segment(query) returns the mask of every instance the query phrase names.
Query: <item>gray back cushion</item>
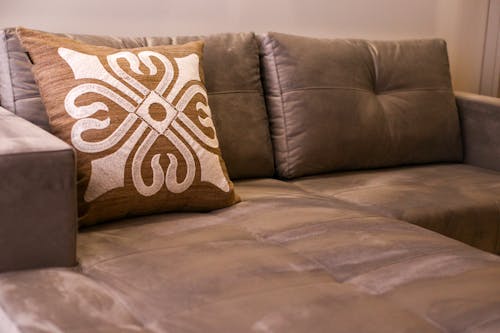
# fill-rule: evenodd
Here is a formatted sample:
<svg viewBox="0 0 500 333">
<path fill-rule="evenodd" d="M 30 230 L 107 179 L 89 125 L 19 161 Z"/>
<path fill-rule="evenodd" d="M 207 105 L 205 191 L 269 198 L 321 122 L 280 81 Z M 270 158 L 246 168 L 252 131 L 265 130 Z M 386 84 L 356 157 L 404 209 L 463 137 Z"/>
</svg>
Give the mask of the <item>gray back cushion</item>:
<svg viewBox="0 0 500 333">
<path fill-rule="evenodd" d="M 90 44 L 107 46 L 117 48 L 132 48 L 148 46 L 185 43 L 191 40 L 204 39 L 205 43 L 203 64 L 209 100 L 222 152 L 231 179 L 272 176 L 274 172 L 273 155 L 268 122 L 260 76 L 259 61 L 259 49 L 253 33 L 245 33 L 231 34 L 227 33 L 201 37 L 172 37 L 120 38 L 108 36 L 66 35 L 65 36 Z M 0 103 L 5 108 L 49 131 L 50 127 L 31 69 L 32 65 L 25 51 L 21 46 L 14 29 L 7 29 L 0 32 Z"/>
<path fill-rule="evenodd" d="M 459 161 L 463 158 L 458 115 L 451 84 L 446 46 L 443 40 L 426 40 L 375 42 L 360 40 L 333 40 L 309 38 L 276 33 L 269 33 L 261 38 L 262 65 L 266 98 L 271 124 L 271 134 L 274 146 L 276 168 L 280 177 L 289 178 L 339 170 L 347 170 L 435 162 Z"/>
</svg>

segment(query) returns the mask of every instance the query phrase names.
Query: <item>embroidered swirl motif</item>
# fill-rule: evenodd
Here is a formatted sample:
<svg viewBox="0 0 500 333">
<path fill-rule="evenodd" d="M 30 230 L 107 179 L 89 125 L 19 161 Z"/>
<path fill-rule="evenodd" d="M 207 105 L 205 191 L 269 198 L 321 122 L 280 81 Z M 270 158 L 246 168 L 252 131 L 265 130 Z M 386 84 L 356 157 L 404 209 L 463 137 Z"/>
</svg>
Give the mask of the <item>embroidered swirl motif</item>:
<svg viewBox="0 0 500 333">
<path fill-rule="evenodd" d="M 91 162 L 91 176 L 83 199 L 89 203 L 110 190 L 125 186 L 125 166 L 133 150 L 137 146 L 132 161 L 132 181 L 137 191 L 144 196 L 152 196 L 161 190 L 164 184 L 171 193 L 180 193 L 186 191 L 193 183 L 196 173 L 195 154 L 200 166 L 200 179 L 216 186 L 226 193 L 230 190 L 228 182 L 222 170 L 218 156 L 205 148 L 199 141 L 211 148 L 219 148 L 205 89 L 201 84 L 199 72 L 199 59 L 196 54 L 174 59 L 179 72 L 175 82 L 171 84 L 174 78 L 174 67 L 170 60 L 159 52 L 143 51 L 136 54 L 124 51 L 107 56 L 107 62 L 114 73 L 120 80 L 108 72 L 97 57 L 65 48 L 59 48 L 58 53 L 70 66 L 76 79 L 90 79 L 104 83 L 83 83 L 73 88 L 67 95 L 64 102 L 66 111 L 72 118 L 77 119 L 72 128 L 71 139 L 75 149 L 85 153 L 99 153 L 116 146 L 129 132 L 135 123 L 140 123 L 124 143 L 115 152 Z M 120 106 L 127 115 L 117 129 L 106 138 L 97 142 L 86 141 L 83 137 L 84 132 L 91 130 L 102 130 L 110 127 L 110 117 L 103 120 L 92 118 L 94 114 L 101 110 L 109 112 L 109 106 L 102 102 L 94 102 L 87 105 L 76 105 L 76 100 L 85 93 L 98 94 Z M 151 160 L 152 182 L 148 186 L 144 181 L 141 170 L 145 156 L 160 136 L 167 138 L 178 151 L 186 163 L 187 170 L 183 180 L 178 182 L 177 171 L 179 162 L 175 154 L 167 153 L 169 163 L 165 171 L 160 164 L 160 154 L 155 154 Z M 139 75 L 145 75 L 140 69 L 141 62 L 147 67 L 150 75 L 156 75 L 158 70 L 152 58 L 164 64 L 165 73 L 155 89 L 150 90 L 123 70 L 118 63 L 119 58 L 127 61 L 132 71 Z M 183 112 L 196 94 L 202 95 L 205 102 L 197 102 L 198 120 L 203 127 L 212 129 L 213 138 L 208 136 L 190 119 Z M 152 118 L 148 110 L 154 104 L 162 105 L 166 113 L 165 119 L 159 121 Z M 123 96 L 105 86 L 115 87 Z M 147 131 L 148 133 L 143 141 L 139 140 Z M 189 87 L 183 90 L 189 81 Z M 133 87 L 139 94 L 128 87 Z M 177 98 L 182 90 L 182 95 Z"/>
</svg>

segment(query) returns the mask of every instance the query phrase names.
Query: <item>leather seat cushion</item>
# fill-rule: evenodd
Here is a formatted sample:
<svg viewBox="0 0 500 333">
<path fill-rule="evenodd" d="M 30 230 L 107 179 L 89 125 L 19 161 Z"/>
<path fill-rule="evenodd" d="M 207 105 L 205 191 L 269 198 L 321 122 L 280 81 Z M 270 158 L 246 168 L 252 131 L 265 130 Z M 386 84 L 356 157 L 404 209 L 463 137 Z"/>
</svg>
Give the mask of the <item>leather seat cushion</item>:
<svg viewBox="0 0 500 333">
<path fill-rule="evenodd" d="M 78 235 L 79 270 L 52 270 L 0 274 L 0 330 L 9 325 L 25 332 L 45 331 L 84 332 L 91 326 L 97 332 L 125 332 L 129 331 L 160 332 L 318 332 L 335 330 L 341 332 L 431 332 L 500 329 L 500 258 L 413 225 L 366 211 L 350 203 L 309 193 L 292 184 L 270 179 L 239 182 L 235 185 L 244 202 L 231 207 L 207 214 L 186 213 L 150 216 L 86 229 Z"/>
<path fill-rule="evenodd" d="M 299 179 L 292 183 L 308 191 L 321 195 L 342 200 L 359 205 L 379 214 L 407 221 L 437 232 L 490 252 L 500 253 L 500 173 L 463 164 L 440 164 L 434 165 L 382 169 L 376 170 L 347 172 Z"/>
</svg>

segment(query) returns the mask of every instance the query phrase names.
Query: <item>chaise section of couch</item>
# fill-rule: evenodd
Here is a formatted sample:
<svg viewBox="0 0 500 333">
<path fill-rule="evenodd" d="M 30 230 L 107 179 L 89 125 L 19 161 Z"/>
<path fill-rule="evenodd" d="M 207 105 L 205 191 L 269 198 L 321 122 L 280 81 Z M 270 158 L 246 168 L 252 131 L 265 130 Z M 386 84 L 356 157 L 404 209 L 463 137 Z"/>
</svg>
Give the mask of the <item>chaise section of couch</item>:
<svg viewBox="0 0 500 333">
<path fill-rule="evenodd" d="M 464 164 L 440 164 L 426 166 L 393 168 L 380 170 L 356 171 L 330 174 L 325 176 L 314 176 L 292 181 L 297 185 L 306 190 L 329 197 L 340 199 L 356 204 L 382 215 L 396 218 L 413 223 L 490 252 L 500 253 L 500 232 L 499 228 L 500 218 L 500 186 L 497 172 Z"/>
<path fill-rule="evenodd" d="M 0 329 L 9 332 L 84 332 L 91 328 L 93 332 L 319 332 L 385 332 L 494 331 L 499 328 L 500 262 L 498 257 L 405 222 L 361 211 L 356 206 L 341 201 L 312 195 L 289 183 L 271 179 L 236 181 L 236 188 L 243 201 L 238 205 L 209 214 L 184 213 L 158 215 L 125 220 L 80 231 L 78 239 L 79 268 L 75 270 L 57 268 L 0 274 Z"/>
<path fill-rule="evenodd" d="M 242 202 L 210 213 L 171 213 L 129 218 L 80 229 L 77 234 L 74 155 L 71 148 L 52 135 L 31 69 L 31 63 L 12 28 L 0 33 L 0 102 L 7 110 L 0 110 L 0 164 L 5 176 L 0 189 L 4 194 L 0 214 L 0 332 L 245 332 L 491 332 L 500 331 L 500 258 L 491 252 L 499 251 L 500 199 L 500 175 L 498 167 L 498 130 L 500 108 L 497 100 L 466 94 L 453 94 L 444 41 L 373 42 L 354 40 L 322 40 L 272 33 L 257 38 L 251 33 L 202 36 L 206 42 L 204 68 L 209 98 L 224 159 Z M 122 48 L 186 42 L 200 37 L 119 38 L 102 36 L 69 36 L 85 42 Z"/>
</svg>

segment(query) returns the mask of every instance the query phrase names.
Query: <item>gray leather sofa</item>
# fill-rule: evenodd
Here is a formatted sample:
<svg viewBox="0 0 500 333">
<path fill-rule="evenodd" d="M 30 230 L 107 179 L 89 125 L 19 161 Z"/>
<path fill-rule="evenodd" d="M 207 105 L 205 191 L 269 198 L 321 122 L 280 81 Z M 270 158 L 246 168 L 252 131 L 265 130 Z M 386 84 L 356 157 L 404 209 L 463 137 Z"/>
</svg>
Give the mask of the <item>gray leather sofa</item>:
<svg viewBox="0 0 500 333">
<path fill-rule="evenodd" d="M 315 40 L 272 33 L 258 39 L 251 33 L 206 36 L 204 65 L 210 102 L 225 161 L 242 203 L 209 213 L 175 213 L 131 218 L 77 230 L 75 164 L 72 148 L 50 134 L 50 128 L 30 68 L 30 62 L 11 28 L 0 32 L 0 272 L 0 332 L 445 332 L 500 332 L 500 142 L 500 100 L 463 93 L 454 94 L 450 84 L 445 44 L 441 41 L 385 42 Z M 120 47 L 181 43 L 198 37 L 126 38 L 70 36 L 90 43 Z M 434 125 L 439 131 L 438 137 L 430 136 L 414 144 L 404 136 L 424 132 Z M 333 134 L 348 130 L 350 141 L 336 142 Z M 439 113 L 443 109 L 452 110 L 448 118 Z M 323 127 L 323 123 L 340 123 L 337 127 Z M 309 118 L 303 118 L 304 110 L 311 110 Z M 416 113 L 425 116 L 407 119 Z"/>
</svg>

